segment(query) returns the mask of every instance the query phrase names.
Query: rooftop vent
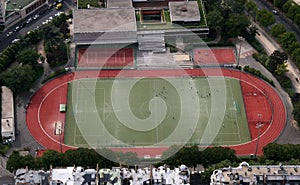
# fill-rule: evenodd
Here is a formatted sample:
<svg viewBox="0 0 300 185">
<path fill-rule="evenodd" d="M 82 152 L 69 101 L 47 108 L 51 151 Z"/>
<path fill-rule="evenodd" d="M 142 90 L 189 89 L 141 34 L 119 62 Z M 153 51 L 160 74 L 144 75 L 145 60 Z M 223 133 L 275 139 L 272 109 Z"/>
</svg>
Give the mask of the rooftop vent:
<svg viewBox="0 0 300 185">
<path fill-rule="evenodd" d="M 182 6 L 180 10 L 183 12 L 187 12 L 188 8 L 187 10 L 187 6 Z"/>
</svg>

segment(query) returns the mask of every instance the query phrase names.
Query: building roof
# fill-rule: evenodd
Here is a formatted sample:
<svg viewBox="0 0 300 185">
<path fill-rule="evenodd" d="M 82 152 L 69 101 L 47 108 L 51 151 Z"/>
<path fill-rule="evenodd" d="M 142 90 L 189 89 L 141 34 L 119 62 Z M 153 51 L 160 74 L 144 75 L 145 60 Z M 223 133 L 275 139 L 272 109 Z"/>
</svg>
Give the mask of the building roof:
<svg viewBox="0 0 300 185">
<path fill-rule="evenodd" d="M 82 9 L 74 11 L 74 33 L 86 33 L 99 32 L 97 33 L 106 32 L 116 32 L 135 31 L 137 30 L 135 17 L 135 13 L 134 8 L 104 8 L 100 9 Z"/>
<path fill-rule="evenodd" d="M 4 86 L 2 86 L 2 107 L 1 132 L 2 137 L 14 137 L 14 119 L 13 102 L 13 95 L 12 91 L 8 88 Z"/>
<path fill-rule="evenodd" d="M 3 119 L 8 118 L 12 118 L 14 116 L 13 113 L 13 95 L 12 91 L 8 88 L 4 86 L 2 86 L 2 116 L 1 118 Z"/>
<path fill-rule="evenodd" d="M 178 22 L 176 21 L 183 22 L 189 22 L 200 21 L 201 17 L 200 18 L 200 13 L 198 3 L 197 1 L 186 1 L 184 2 L 169 2 L 169 8 L 170 12 L 171 22 Z"/>
<path fill-rule="evenodd" d="M 29 4 L 35 1 L 36 0 L 12 0 L 8 1 L 5 2 L 7 2 L 6 5 L 7 5 L 6 8 L 7 11 L 14 11 L 16 9 L 21 9 L 28 5 Z"/>
<path fill-rule="evenodd" d="M 2 119 L 1 122 L 2 128 L 1 126 L 2 137 L 11 137 L 13 136 L 14 128 L 14 123 L 12 118 L 8 118 L 6 119 Z"/>
<path fill-rule="evenodd" d="M 212 175 L 212 184 L 218 184 L 215 182 L 236 182 L 239 180 L 243 179 L 248 181 L 249 182 L 256 182 L 257 180 L 263 182 L 264 178 L 267 182 L 270 181 L 278 179 L 279 180 L 283 180 L 283 176 L 287 176 L 286 178 L 300 181 L 300 166 L 298 165 L 265 165 L 251 166 L 247 163 L 246 162 L 242 162 L 238 167 L 234 168 L 230 167 L 228 168 L 224 168 L 217 170 L 216 169 Z"/>
<path fill-rule="evenodd" d="M 133 7 L 132 4 L 132 0 L 107 0 L 107 8 L 128 8 Z"/>
</svg>

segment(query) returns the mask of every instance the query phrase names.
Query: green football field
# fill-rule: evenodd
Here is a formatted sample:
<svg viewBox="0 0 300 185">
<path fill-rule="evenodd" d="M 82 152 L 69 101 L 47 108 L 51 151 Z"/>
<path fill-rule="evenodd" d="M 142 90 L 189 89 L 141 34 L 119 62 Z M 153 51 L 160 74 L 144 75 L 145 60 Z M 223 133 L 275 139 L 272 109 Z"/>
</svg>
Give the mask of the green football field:
<svg viewBox="0 0 300 185">
<path fill-rule="evenodd" d="M 74 81 L 68 85 L 68 98 L 64 140 L 65 144 L 80 147 L 115 147 L 138 146 L 168 146 L 174 144 L 220 145 L 231 145 L 243 143 L 249 141 L 250 137 L 242 95 L 240 84 L 239 80 L 230 78 L 216 77 L 184 77 L 180 78 L 150 78 L 136 79 L 132 78 L 112 79 L 82 79 Z"/>
</svg>

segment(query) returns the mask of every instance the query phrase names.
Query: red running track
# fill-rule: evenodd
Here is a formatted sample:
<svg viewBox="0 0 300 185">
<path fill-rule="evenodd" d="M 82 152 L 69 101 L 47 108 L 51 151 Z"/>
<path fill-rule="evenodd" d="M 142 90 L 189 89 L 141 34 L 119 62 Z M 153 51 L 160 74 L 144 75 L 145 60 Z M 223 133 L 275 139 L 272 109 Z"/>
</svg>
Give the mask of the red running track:
<svg viewBox="0 0 300 185">
<path fill-rule="evenodd" d="M 244 81 L 240 81 L 241 86 L 242 90 L 244 103 L 246 110 L 246 112 L 251 139 L 254 139 L 258 137 L 258 135 L 264 133 L 270 125 L 269 123 L 271 122 L 272 118 L 272 106 L 269 101 L 267 96 L 264 95 L 264 92 L 261 92 L 261 90 Z"/>
<path fill-rule="evenodd" d="M 279 135 L 283 129 L 286 121 L 286 111 L 283 103 L 274 89 L 264 81 L 251 75 L 236 70 L 213 68 L 206 68 L 202 69 L 190 69 L 184 70 L 180 69 L 168 70 L 125 70 L 121 71 L 117 70 L 93 71 L 80 71 L 62 76 L 51 81 L 38 90 L 36 94 L 32 97 L 31 102 L 27 110 L 26 123 L 32 135 L 40 144 L 49 149 L 60 151 L 60 138 L 56 135 L 54 135 L 54 130 L 51 131 L 49 124 L 53 124 L 52 121 L 59 119 L 64 122 L 64 116 L 59 114 L 57 106 L 67 98 L 67 83 L 75 79 L 98 77 L 103 78 L 144 77 L 161 77 L 204 76 L 225 76 L 240 79 L 242 84 L 244 83 L 249 84 L 264 95 L 268 97 L 268 100 L 273 108 L 272 118 L 267 129 L 261 132 L 257 154 L 262 156 L 262 148 L 269 143 L 274 141 Z M 168 147 L 146 148 L 133 147 L 131 148 L 111 148 L 114 150 L 118 150 L 136 152 L 141 157 L 148 155 L 154 157 L 157 155 L 161 155 Z M 257 137 L 249 141 L 249 142 L 229 147 L 237 151 L 237 155 L 246 155 L 253 154 L 255 151 L 257 141 Z M 62 150 L 63 152 L 69 149 L 74 149 L 74 147 L 62 144 Z M 51 109 L 55 109 L 57 111 L 49 110 Z"/>
</svg>

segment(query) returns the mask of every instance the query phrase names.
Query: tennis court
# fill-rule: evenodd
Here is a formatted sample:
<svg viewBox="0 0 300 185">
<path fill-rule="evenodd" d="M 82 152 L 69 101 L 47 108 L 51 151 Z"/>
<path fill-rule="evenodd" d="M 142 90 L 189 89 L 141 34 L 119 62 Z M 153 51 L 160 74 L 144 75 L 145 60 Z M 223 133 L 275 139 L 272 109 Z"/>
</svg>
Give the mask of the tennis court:
<svg viewBox="0 0 300 185">
<path fill-rule="evenodd" d="M 218 65 L 231 64 L 231 65 L 236 63 L 234 49 L 232 48 L 195 48 L 193 52 L 193 56 L 194 64 L 197 65 Z"/>
<path fill-rule="evenodd" d="M 64 139 L 65 144 L 78 147 L 115 147 L 138 146 L 169 146 L 173 144 L 182 144 L 186 138 L 189 144 L 207 145 L 205 135 L 212 135 L 217 134 L 213 141 L 212 145 L 230 145 L 244 143 L 251 140 L 239 80 L 230 78 L 225 78 L 225 90 L 221 84 L 224 83 L 224 78 L 218 77 L 182 77 L 180 78 L 145 78 L 138 80 L 131 78 L 113 79 L 97 78 L 79 79 L 69 83 L 68 94 L 68 98 Z M 219 119 L 221 123 L 220 131 L 216 133 L 214 119 L 217 123 Z M 218 106 L 218 102 L 225 102 L 225 104 Z M 217 113 L 224 111 L 223 116 Z M 128 87 L 132 87 L 128 91 L 124 90 Z"/>
<path fill-rule="evenodd" d="M 78 46 L 78 48 L 76 48 L 76 67 L 79 68 L 93 68 L 120 69 L 125 67 L 126 68 L 133 68 L 135 67 L 135 63 L 134 54 L 135 50 L 134 45 L 127 46 L 121 45 L 96 45 L 92 46 Z"/>
</svg>

